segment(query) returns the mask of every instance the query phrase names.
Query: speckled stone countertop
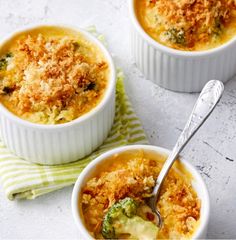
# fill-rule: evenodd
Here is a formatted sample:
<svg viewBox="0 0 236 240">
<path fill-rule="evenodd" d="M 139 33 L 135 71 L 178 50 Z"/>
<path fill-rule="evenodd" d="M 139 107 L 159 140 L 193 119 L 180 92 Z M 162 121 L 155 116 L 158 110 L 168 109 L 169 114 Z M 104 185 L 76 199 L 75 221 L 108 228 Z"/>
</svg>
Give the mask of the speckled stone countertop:
<svg viewBox="0 0 236 240">
<path fill-rule="evenodd" d="M 142 122 L 151 144 L 169 148 L 173 147 L 188 117 L 197 98 L 198 94 L 183 94 L 171 92 L 158 87 L 145 80 L 141 73 L 134 64 L 130 55 L 129 46 L 129 23 L 127 7 L 127 0 L 36 0 L 0 0 L 0 31 L 1 37 L 17 28 L 30 24 L 46 22 L 72 24 L 77 26 L 84 27 L 94 24 L 100 32 L 105 34 L 118 66 L 122 67 L 126 75 L 126 89 L 136 111 Z M 212 115 L 186 148 L 182 155 L 192 163 L 199 171 L 207 184 L 211 198 L 211 214 L 208 234 L 208 238 L 236 238 L 236 118 L 236 78 L 228 82 L 222 99 Z M 31 201 L 20 201 L 10 202 L 4 195 L 3 190 L 0 190 L 0 239 L 81 239 L 72 218 L 70 202 L 72 186 L 59 191 L 43 196 Z"/>
</svg>

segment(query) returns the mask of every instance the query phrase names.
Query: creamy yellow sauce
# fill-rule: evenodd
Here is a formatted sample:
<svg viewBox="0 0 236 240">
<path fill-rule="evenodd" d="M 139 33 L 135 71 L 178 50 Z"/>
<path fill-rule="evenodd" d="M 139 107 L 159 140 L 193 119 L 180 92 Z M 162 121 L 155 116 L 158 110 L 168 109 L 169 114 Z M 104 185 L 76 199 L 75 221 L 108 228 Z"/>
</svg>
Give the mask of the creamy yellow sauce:
<svg viewBox="0 0 236 240">
<path fill-rule="evenodd" d="M 101 226 L 104 215 L 112 204 L 127 196 L 141 202 L 140 207 L 138 211 L 138 215 L 145 219 L 151 221 L 148 217 L 147 212 L 151 213 L 144 201 L 150 197 L 157 176 L 161 169 L 166 158 L 167 157 L 153 152 L 138 150 L 140 151 L 127 151 L 113 156 L 108 160 L 109 164 L 103 164 L 97 167 L 95 172 L 83 189 L 82 196 L 82 204 L 81 208 L 84 216 L 84 221 L 89 232 L 96 238 L 102 238 L 101 231 Z M 194 180 L 192 175 L 184 166 L 181 162 L 177 161 L 169 173 L 164 183 L 160 193 L 160 197 L 157 206 L 163 218 L 164 224 L 158 234 L 157 239 L 189 239 L 195 232 L 199 225 L 200 219 L 200 209 L 201 203 L 197 196 L 197 194 L 191 184 Z M 130 238 L 127 236 L 122 236 L 122 238 Z"/>
<path fill-rule="evenodd" d="M 147 34 L 159 43 L 168 47 L 180 50 L 187 51 L 200 51 L 207 50 L 218 47 L 224 44 L 229 41 L 236 36 L 236 11 L 232 8 L 232 15 L 230 19 L 227 23 L 222 23 L 219 32 L 212 33 L 208 35 L 206 34 L 209 30 L 207 26 L 205 29 L 202 29 L 192 36 L 191 43 L 188 45 L 184 39 L 182 29 L 177 31 L 175 29 L 175 25 L 165 22 L 168 21 L 158 14 L 157 8 L 152 4 L 147 3 L 152 1 L 148 0 L 135 0 L 135 5 L 136 15 L 139 22 L 142 27 Z M 176 35 L 178 39 L 176 42 Z M 173 34 L 175 39 L 173 40 Z M 171 28 L 168 27 L 171 26 Z"/>
<path fill-rule="evenodd" d="M 44 26 L 18 34 L 0 48 L 0 102 L 10 110 L 14 114 L 23 119 L 31 122 L 43 124 L 57 124 L 71 121 L 81 116 L 90 111 L 97 106 L 103 97 L 106 90 L 110 72 L 107 60 L 101 50 L 95 44 L 88 40 L 79 32 L 67 28 Z M 1 63 L 6 64 L 1 69 Z"/>
</svg>

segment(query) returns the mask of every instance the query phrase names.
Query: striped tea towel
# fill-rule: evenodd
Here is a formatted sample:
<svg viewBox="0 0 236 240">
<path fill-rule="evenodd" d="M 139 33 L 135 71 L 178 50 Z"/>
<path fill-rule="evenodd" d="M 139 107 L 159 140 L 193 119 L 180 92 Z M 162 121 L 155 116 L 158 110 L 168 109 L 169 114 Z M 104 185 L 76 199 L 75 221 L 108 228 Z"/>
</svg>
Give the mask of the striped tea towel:
<svg viewBox="0 0 236 240">
<path fill-rule="evenodd" d="M 116 113 L 114 123 L 109 135 L 104 144 L 89 156 L 81 160 L 69 164 L 53 166 L 44 166 L 31 163 L 21 159 L 9 152 L 8 150 L 0 139 L 0 170 L 1 182 L 7 197 L 11 200 L 22 198 L 33 199 L 39 196 L 73 184 L 76 180 L 81 172 L 87 164 L 102 153 L 116 147 L 131 144 L 146 144 L 147 140 L 139 120 L 136 116 L 124 90 L 123 79 L 123 75 L 122 71 L 118 71 L 117 77 L 116 98 Z"/>
</svg>

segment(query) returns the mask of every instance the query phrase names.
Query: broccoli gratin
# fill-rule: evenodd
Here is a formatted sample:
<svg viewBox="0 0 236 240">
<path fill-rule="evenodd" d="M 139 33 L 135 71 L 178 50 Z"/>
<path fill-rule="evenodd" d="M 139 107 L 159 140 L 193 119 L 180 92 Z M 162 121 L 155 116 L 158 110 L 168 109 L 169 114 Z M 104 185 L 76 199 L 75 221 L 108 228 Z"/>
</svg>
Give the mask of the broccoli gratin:
<svg viewBox="0 0 236 240">
<path fill-rule="evenodd" d="M 136 0 L 135 2 L 136 14 L 139 21 L 144 30 L 156 41 L 164 45 L 175 49 L 189 51 L 197 51 L 206 50 L 217 47 L 228 41 L 234 37 L 236 32 L 236 0 Z"/>
<path fill-rule="evenodd" d="M 81 116 L 95 108 L 101 100 L 106 90 L 109 76 L 109 67 L 102 50 L 80 33 L 66 28 L 45 26 L 28 31 L 19 33 L 2 46 L 0 50 L 0 102 L 14 114 L 23 119 L 34 123 L 45 124 L 57 124 L 69 122 Z"/>
</svg>

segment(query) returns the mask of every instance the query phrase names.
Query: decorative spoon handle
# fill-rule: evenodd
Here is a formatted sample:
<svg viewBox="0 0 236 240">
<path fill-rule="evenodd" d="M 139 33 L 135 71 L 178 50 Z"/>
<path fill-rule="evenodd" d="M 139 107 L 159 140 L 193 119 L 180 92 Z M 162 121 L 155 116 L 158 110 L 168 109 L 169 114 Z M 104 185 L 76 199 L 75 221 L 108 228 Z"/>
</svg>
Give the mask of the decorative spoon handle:
<svg viewBox="0 0 236 240">
<path fill-rule="evenodd" d="M 156 204 L 162 183 L 171 167 L 181 151 L 192 137 L 205 121 L 209 116 L 217 104 L 221 97 L 224 90 L 224 86 L 223 83 L 217 80 L 211 80 L 206 84 L 201 93 L 195 105 L 187 123 L 186 123 L 185 127 L 180 136 L 172 152 L 168 158 L 165 162 L 159 175 L 156 181 L 156 184 L 153 190 L 153 197 L 150 199 L 151 201 L 152 208 L 156 208 Z"/>
</svg>

